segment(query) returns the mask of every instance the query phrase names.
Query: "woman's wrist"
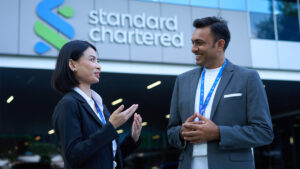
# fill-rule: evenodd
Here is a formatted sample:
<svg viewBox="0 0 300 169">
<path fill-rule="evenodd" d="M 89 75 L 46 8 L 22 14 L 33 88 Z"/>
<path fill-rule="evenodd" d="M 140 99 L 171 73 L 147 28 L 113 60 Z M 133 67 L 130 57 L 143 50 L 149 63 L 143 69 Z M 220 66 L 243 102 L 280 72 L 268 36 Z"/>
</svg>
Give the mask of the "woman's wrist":
<svg viewBox="0 0 300 169">
<path fill-rule="evenodd" d="M 131 136 L 134 141 L 134 142 L 138 142 L 139 138 L 139 136 L 136 137 L 132 135 Z"/>
</svg>

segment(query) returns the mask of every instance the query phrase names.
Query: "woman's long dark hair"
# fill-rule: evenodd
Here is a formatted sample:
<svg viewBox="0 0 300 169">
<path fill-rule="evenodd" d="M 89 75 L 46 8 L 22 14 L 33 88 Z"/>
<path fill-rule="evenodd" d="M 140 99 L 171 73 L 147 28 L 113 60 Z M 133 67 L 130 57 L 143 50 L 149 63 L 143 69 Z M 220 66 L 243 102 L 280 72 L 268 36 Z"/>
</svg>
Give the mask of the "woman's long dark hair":
<svg viewBox="0 0 300 169">
<path fill-rule="evenodd" d="M 57 60 L 55 69 L 52 76 L 52 86 L 56 89 L 64 94 L 70 91 L 71 89 L 79 84 L 78 80 L 75 78 L 74 74 L 70 68 L 69 67 L 69 60 L 71 59 L 75 61 L 76 61 L 82 56 L 84 51 L 89 47 L 93 48 L 97 53 L 96 47 L 86 41 L 79 40 L 75 40 L 67 43 L 62 47 L 59 53 Z"/>
</svg>

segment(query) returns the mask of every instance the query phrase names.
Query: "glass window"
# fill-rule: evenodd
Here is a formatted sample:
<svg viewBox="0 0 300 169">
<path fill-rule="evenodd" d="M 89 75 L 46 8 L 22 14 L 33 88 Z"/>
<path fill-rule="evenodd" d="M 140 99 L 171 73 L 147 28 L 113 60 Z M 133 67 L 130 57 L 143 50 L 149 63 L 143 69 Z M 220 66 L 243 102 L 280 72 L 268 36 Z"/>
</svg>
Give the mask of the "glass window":
<svg viewBox="0 0 300 169">
<path fill-rule="evenodd" d="M 161 0 L 162 3 L 169 3 L 181 5 L 190 5 L 190 0 Z"/>
<path fill-rule="evenodd" d="M 220 8 L 223 9 L 233 10 L 246 11 L 246 0 L 220 0 Z"/>
<path fill-rule="evenodd" d="M 273 12 L 272 0 L 249 0 L 248 2 L 249 14 L 250 18 L 251 36 L 252 38 L 267 39 L 275 39 L 274 27 Z"/>
<path fill-rule="evenodd" d="M 251 38 L 267 39 L 275 39 L 274 26 L 274 22 L 272 14 L 268 14 L 252 12 L 250 14 Z"/>
<path fill-rule="evenodd" d="M 272 4 L 272 0 L 248 0 L 248 4 L 249 12 L 251 12 L 266 13 L 271 14 L 273 10 Z"/>
<path fill-rule="evenodd" d="M 274 2 L 275 8 L 275 12 L 277 24 L 278 40 L 296 41 L 300 41 L 299 19 L 298 16 L 297 0 L 275 0 Z"/>
<path fill-rule="evenodd" d="M 219 7 L 219 0 L 191 0 L 191 5 L 196 6 L 204 7 L 217 8 Z"/>
</svg>

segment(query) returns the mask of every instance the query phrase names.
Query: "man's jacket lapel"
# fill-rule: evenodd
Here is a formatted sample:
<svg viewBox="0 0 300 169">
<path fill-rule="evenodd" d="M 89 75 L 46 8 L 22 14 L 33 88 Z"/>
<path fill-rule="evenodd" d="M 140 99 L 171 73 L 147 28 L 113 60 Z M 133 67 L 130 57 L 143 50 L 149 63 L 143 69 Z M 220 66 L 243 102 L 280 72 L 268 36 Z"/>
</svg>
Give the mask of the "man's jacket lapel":
<svg viewBox="0 0 300 169">
<path fill-rule="evenodd" d="M 224 91 L 230 80 L 233 74 L 233 70 L 234 71 L 232 63 L 227 60 L 227 64 L 224 69 L 224 71 L 221 78 L 215 94 L 212 106 L 211 114 L 210 119 L 213 119 L 215 112 L 220 100 L 223 95 Z"/>
</svg>

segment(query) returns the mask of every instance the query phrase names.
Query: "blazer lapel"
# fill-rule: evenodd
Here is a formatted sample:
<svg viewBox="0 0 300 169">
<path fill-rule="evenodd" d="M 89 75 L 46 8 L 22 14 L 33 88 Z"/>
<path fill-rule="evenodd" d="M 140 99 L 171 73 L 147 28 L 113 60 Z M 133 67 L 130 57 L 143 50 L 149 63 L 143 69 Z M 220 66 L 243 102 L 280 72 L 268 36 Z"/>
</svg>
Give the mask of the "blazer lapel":
<svg viewBox="0 0 300 169">
<path fill-rule="evenodd" d="M 229 82 L 232 76 L 233 72 L 233 67 L 232 63 L 227 60 L 227 64 L 225 68 L 221 78 L 215 94 L 212 106 L 211 115 L 210 119 L 213 119 L 213 117 L 215 113 L 216 109 L 221 98 L 225 89 Z"/>
<path fill-rule="evenodd" d="M 108 110 L 104 104 L 103 105 L 103 113 L 105 117 L 106 122 L 109 120 L 110 114 Z"/>
<path fill-rule="evenodd" d="M 191 83 L 190 90 L 190 105 L 189 107 L 190 109 L 188 113 L 190 113 L 188 117 L 189 117 L 195 113 L 194 111 L 195 103 L 195 99 L 198 85 L 199 79 L 203 69 L 203 67 L 199 68 L 201 69 L 197 69 L 200 71 L 195 71 L 191 78 L 190 85 Z"/>
<path fill-rule="evenodd" d="M 99 124 L 102 126 L 103 125 L 99 118 L 98 117 L 87 102 L 83 103 L 84 108 L 88 111 L 88 112 L 97 122 Z"/>
<path fill-rule="evenodd" d="M 96 122 L 102 126 L 103 125 L 102 123 L 95 113 L 90 106 L 82 96 L 75 91 L 72 91 L 72 96 L 79 100 L 81 103 L 82 101 L 82 104 L 84 108 L 92 117 Z"/>
</svg>

